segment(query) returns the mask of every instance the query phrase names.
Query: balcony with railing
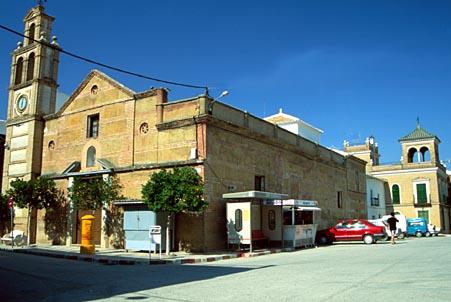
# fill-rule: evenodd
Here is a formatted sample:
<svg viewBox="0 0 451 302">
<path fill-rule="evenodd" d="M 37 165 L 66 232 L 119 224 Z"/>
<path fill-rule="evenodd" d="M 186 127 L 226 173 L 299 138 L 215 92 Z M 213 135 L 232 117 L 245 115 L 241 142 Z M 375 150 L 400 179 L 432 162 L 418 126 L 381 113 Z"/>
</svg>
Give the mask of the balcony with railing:
<svg viewBox="0 0 451 302">
<path fill-rule="evenodd" d="M 380 205 L 379 198 L 380 197 L 371 197 L 370 203 L 371 201 L 371 206 L 378 206 Z"/>
<path fill-rule="evenodd" d="M 431 205 L 431 196 L 429 193 L 429 199 L 427 195 L 425 196 L 417 196 L 413 195 L 413 203 L 415 207 L 430 207 Z"/>
</svg>

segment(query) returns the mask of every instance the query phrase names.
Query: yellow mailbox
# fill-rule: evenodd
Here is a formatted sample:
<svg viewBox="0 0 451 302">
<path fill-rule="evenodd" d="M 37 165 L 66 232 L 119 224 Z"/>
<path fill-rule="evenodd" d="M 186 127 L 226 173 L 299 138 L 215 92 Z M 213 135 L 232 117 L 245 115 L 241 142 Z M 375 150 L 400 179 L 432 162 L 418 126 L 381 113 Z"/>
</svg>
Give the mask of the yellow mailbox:
<svg viewBox="0 0 451 302">
<path fill-rule="evenodd" d="M 95 246 L 93 243 L 92 236 L 93 228 L 95 217 L 92 215 L 86 215 L 82 217 L 81 218 L 81 239 L 80 253 L 83 254 L 94 254 L 95 252 Z"/>
</svg>

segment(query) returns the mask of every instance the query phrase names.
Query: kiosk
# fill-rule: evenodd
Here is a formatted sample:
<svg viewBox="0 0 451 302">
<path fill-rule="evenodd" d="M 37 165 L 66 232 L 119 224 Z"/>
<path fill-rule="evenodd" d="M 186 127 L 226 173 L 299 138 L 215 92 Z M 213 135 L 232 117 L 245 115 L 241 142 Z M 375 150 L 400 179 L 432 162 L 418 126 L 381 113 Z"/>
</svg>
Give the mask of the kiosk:
<svg viewBox="0 0 451 302">
<path fill-rule="evenodd" d="M 282 209 L 281 213 L 283 221 L 283 247 L 293 247 L 291 248 L 314 246 L 319 217 L 319 211 L 322 211 L 318 206 L 317 201 L 309 200 L 301 200 L 290 199 L 286 200 L 279 200 L 265 201 L 264 204 L 265 205 L 263 213 L 268 212 L 268 221 L 270 217 L 270 211 L 276 206 Z"/>
<path fill-rule="evenodd" d="M 282 218 L 280 214 L 278 218 L 274 215 L 274 219 L 270 222 L 274 224 L 274 229 L 269 232 L 267 226 L 268 222 L 262 215 L 263 207 L 263 203 L 276 200 L 282 200 L 288 198 L 287 194 L 258 191 L 247 191 L 241 192 L 223 194 L 223 199 L 232 199 L 227 204 L 227 208 L 226 212 L 227 218 L 227 231 L 228 245 L 249 245 L 251 253 L 255 244 L 265 243 L 265 245 L 269 244 L 273 241 L 276 225 L 280 226 L 279 227 L 278 235 L 281 239 L 283 235 L 281 226 Z"/>
</svg>

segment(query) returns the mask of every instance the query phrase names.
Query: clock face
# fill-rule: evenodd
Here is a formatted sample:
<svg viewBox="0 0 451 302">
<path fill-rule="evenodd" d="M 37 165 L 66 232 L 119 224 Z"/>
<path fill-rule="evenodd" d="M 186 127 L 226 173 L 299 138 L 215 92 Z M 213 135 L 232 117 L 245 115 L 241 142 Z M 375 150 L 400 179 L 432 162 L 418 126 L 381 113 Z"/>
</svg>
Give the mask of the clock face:
<svg viewBox="0 0 451 302">
<path fill-rule="evenodd" d="M 18 100 L 17 103 L 17 107 L 20 112 L 22 112 L 26 109 L 28 102 L 27 98 L 25 96 L 21 96 Z"/>
</svg>

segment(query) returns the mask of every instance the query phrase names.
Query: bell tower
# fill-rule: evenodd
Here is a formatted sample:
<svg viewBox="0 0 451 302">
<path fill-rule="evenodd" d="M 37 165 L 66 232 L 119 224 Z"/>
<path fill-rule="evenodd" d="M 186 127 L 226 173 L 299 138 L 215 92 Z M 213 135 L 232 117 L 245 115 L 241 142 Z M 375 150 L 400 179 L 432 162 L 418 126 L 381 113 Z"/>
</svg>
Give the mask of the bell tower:
<svg viewBox="0 0 451 302">
<path fill-rule="evenodd" d="M 417 119 L 417 123 L 416 128 L 411 132 L 403 137 L 399 139 L 402 147 L 402 164 L 409 165 L 420 165 L 424 163 L 429 163 L 439 165 L 440 161 L 439 156 L 439 148 L 440 140 L 436 135 L 429 132 L 420 125 L 419 119 Z"/>
<path fill-rule="evenodd" d="M 42 147 L 42 142 L 44 127 L 44 116 L 55 112 L 57 88 L 57 77 L 59 58 L 59 47 L 54 36 L 50 42 L 52 26 L 54 18 L 46 14 L 42 5 L 37 5 L 28 12 L 24 19 L 24 34 L 26 38 L 17 44 L 17 48 L 12 53 L 11 75 L 9 88 L 6 130 L 5 153 L 2 192 L 8 190 L 11 179 L 20 178 L 27 180 L 39 176 L 41 171 Z"/>
</svg>

